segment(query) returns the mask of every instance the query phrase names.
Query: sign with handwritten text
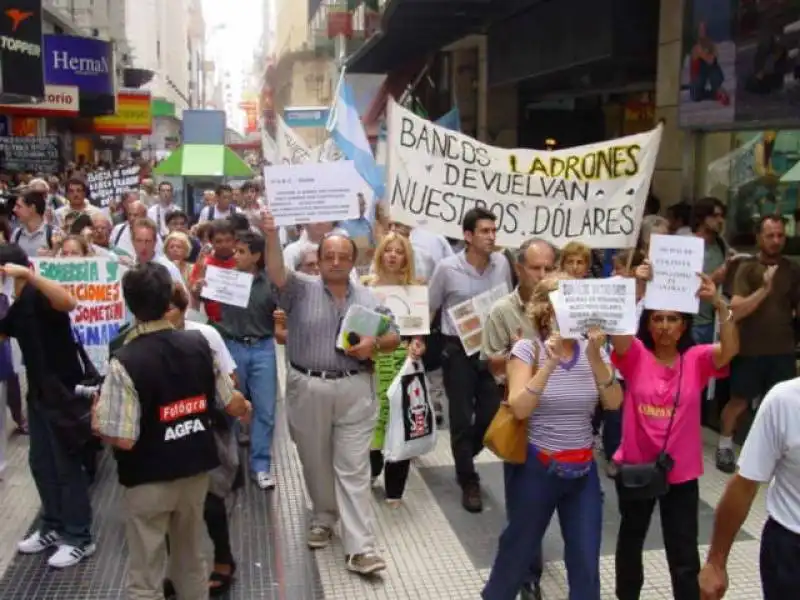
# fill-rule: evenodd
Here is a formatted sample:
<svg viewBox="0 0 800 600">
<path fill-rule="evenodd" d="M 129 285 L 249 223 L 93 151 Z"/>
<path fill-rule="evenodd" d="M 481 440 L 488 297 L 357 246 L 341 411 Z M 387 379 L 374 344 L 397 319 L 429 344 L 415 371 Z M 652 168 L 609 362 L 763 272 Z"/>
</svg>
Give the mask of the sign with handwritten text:
<svg viewBox="0 0 800 600">
<path fill-rule="evenodd" d="M 700 277 L 696 274 L 703 271 L 704 251 L 704 242 L 700 237 L 690 236 L 657 235 L 651 235 L 649 258 L 653 272 L 653 279 L 648 283 L 644 303 L 645 309 L 673 311 L 684 313 L 695 314 L 699 312 L 699 301 L 696 295 L 700 282 Z"/>
<path fill-rule="evenodd" d="M 40 276 L 60 283 L 77 301 L 77 307 L 71 316 L 74 331 L 83 344 L 89 357 L 101 374 L 106 375 L 109 357 L 109 342 L 117 336 L 119 330 L 126 321 L 126 309 L 121 287 L 121 281 L 125 268 L 112 258 L 93 257 L 91 258 L 31 258 L 35 270 Z"/>
</svg>

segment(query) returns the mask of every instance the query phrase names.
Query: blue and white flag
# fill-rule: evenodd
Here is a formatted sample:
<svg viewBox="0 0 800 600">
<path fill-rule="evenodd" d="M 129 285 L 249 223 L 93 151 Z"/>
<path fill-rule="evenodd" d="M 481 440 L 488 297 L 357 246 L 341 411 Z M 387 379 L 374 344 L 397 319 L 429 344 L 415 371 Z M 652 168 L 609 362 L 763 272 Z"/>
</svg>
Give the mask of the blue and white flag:
<svg viewBox="0 0 800 600">
<path fill-rule="evenodd" d="M 384 174 L 377 164 L 357 110 L 352 87 L 342 78 L 338 87 L 338 92 L 327 128 L 336 145 L 348 161 L 352 160 L 358 173 L 373 190 L 377 198 L 383 198 L 385 186 Z"/>
</svg>

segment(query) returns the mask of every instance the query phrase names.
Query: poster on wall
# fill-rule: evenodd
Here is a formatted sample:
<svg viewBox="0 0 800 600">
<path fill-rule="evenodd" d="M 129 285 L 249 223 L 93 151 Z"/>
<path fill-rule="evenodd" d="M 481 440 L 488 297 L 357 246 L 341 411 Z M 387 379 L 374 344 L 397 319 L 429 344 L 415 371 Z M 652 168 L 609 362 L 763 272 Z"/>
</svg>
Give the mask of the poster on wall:
<svg viewBox="0 0 800 600">
<path fill-rule="evenodd" d="M 55 136 L 31 136 L 27 137 L 1 136 L 0 141 L 0 166 L 5 169 L 13 171 L 22 171 L 34 173 L 53 173 L 59 171 L 60 153 L 59 138 Z"/>
<path fill-rule="evenodd" d="M 681 127 L 692 128 L 722 127 L 737 124 L 800 121 L 800 62 L 797 51 L 800 44 L 800 4 L 781 0 L 766 2 L 755 0 L 686 0 L 683 29 L 683 50 L 680 75 L 679 116 Z"/>
</svg>

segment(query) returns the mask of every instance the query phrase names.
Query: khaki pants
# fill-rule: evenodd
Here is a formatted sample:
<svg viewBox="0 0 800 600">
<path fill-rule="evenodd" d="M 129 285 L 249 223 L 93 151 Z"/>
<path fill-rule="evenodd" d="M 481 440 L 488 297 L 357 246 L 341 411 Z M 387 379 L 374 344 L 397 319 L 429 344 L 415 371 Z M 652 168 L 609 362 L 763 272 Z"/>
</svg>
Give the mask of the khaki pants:
<svg viewBox="0 0 800 600">
<path fill-rule="evenodd" d="M 208 574 L 204 559 L 204 545 L 206 537 L 206 528 L 204 520 L 204 505 L 209 483 L 209 477 L 206 473 L 170 482 L 151 483 L 124 489 L 123 500 L 126 513 L 126 537 L 129 551 L 127 583 L 127 600 L 163 600 L 163 582 L 167 561 L 166 535 L 169 535 L 171 567 L 170 571 L 178 597 L 182 600 L 206 600 L 208 596 Z"/>
<path fill-rule="evenodd" d="M 287 375 L 286 402 L 289 425 L 302 464 L 305 480 L 313 506 L 312 524 L 332 528 L 340 518 L 343 547 L 346 555 L 374 551 L 373 516 L 371 504 L 369 452 L 376 422 L 378 405 L 372 388 L 371 375 L 363 374 L 336 380 L 325 380 L 304 375 L 289 366 Z"/>
</svg>

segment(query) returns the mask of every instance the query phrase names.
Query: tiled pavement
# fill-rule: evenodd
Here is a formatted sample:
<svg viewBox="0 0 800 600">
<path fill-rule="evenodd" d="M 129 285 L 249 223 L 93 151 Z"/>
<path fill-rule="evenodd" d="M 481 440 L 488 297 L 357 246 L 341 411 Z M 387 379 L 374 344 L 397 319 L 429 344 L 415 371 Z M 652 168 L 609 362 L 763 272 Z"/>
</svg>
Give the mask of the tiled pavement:
<svg viewBox="0 0 800 600">
<path fill-rule="evenodd" d="M 479 459 L 484 486 L 486 511 L 472 516 L 461 509 L 453 474 L 447 433 L 441 435 L 435 451 L 414 462 L 404 503 L 397 509 L 384 504 L 380 484 L 374 491 L 375 524 L 380 548 L 389 563 L 389 570 L 379 579 L 365 581 L 346 573 L 340 544 L 312 555 L 303 544 L 305 496 L 296 453 L 281 429 L 276 449 L 279 489 L 273 494 L 260 493 L 250 486 L 239 495 L 233 508 L 232 534 L 235 554 L 239 559 L 239 577 L 230 597 L 244 600 L 267 599 L 285 600 L 326 599 L 358 600 L 477 599 L 490 568 L 497 537 L 503 525 L 502 466 L 486 451 Z M 113 460 L 103 462 L 102 479 L 95 492 L 96 526 L 100 548 L 99 554 L 74 570 L 61 573 L 49 571 L 39 557 L 18 557 L 13 554 L 14 543 L 34 523 L 39 501 L 28 473 L 25 438 L 16 437 L 11 440 L 9 467 L 0 486 L 0 597 L 4 600 L 101 600 L 123 598 L 124 545 L 118 508 L 118 490 L 113 481 Z M 763 490 L 735 546 L 730 563 L 730 600 L 753 600 L 761 598 L 758 576 L 758 542 L 765 517 Z M 642 600 L 671 599 L 669 580 L 657 517 L 653 520 L 645 557 L 646 579 Z M 544 541 L 546 564 L 543 587 L 546 600 L 563 600 L 567 596 L 559 533 L 555 524 Z M 727 480 L 713 468 L 712 435 L 706 441 L 706 473 L 701 482 L 701 544 L 707 543 L 713 510 Z M 614 598 L 613 584 L 616 513 L 613 487 L 606 486 L 602 571 L 604 600 Z"/>
</svg>

